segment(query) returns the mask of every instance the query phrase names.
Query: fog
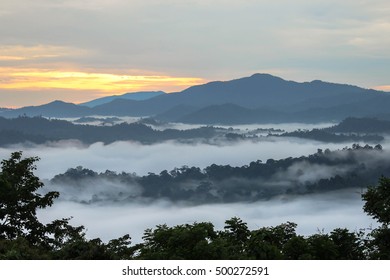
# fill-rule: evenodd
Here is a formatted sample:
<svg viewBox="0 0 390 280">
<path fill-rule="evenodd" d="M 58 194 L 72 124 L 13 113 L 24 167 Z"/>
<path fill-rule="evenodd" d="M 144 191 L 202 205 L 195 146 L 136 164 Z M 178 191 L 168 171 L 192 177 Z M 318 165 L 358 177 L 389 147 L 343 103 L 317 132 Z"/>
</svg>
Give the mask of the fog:
<svg viewBox="0 0 390 280">
<path fill-rule="evenodd" d="M 298 223 L 297 232 L 303 235 L 311 235 L 320 231 L 329 232 L 338 227 L 347 228 L 353 231 L 374 226 L 374 221 L 362 211 L 362 202 L 359 194 L 353 190 L 346 191 L 329 193 L 325 195 L 314 195 L 299 197 L 290 197 L 279 198 L 269 201 L 262 201 L 254 203 L 243 203 L 204 205 L 189 207 L 162 201 L 151 204 L 140 203 L 128 205 L 119 204 L 87 205 L 71 202 L 57 202 L 49 209 L 38 212 L 42 221 L 48 222 L 54 219 L 72 216 L 71 225 L 83 225 L 87 228 L 87 238 L 100 238 L 104 241 L 119 237 L 127 233 L 131 235 L 133 244 L 141 242 L 144 229 L 153 228 L 157 225 L 165 223 L 169 226 L 197 222 L 212 222 L 216 229 L 223 229 L 224 221 L 235 216 L 239 217 L 248 223 L 250 230 L 265 226 L 274 226 L 289 221 Z"/>
<path fill-rule="evenodd" d="M 159 173 L 163 170 L 169 170 L 185 165 L 203 168 L 214 163 L 220 165 L 242 166 L 248 164 L 252 161 L 260 160 L 265 161 L 270 158 L 277 159 L 292 157 L 297 157 L 314 153 L 319 149 L 327 148 L 334 150 L 342 148 L 352 143 L 335 144 L 292 138 L 276 138 L 270 137 L 258 142 L 246 141 L 227 143 L 223 145 L 212 145 L 203 143 L 193 144 L 180 143 L 173 141 L 150 145 L 144 145 L 133 142 L 117 142 L 107 145 L 97 143 L 87 146 L 75 141 L 63 141 L 49 145 L 32 145 L 24 147 L 17 146 L 5 148 L 0 148 L 0 158 L 8 158 L 12 151 L 23 150 L 24 156 L 37 156 L 41 159 L 37 164 L 36 174 L 43 179 L 51 179 L 54 175 L 65 172 L 69 168 L 79 166 L 91 169 L 97 172 L 111 171 L 135 173 L 142 176 L 150 172 Z"/>
<path fill-rule="evenodd" d="M 236 129 L 244 130 L 253 130 L 261 128 L 264 129 L 278 129 L 283 130 L 287 132 L 291 132 L 299 129 L 304 130 L 310 130 L 316 128 L 321 129 L 319 128 L 324 128 L 331 127 L 337 123 L 319 123 L 315 124 L 297 123 L 275 123 L 273 124 L 253 124 L 231 125 L 233 126 L 227 125 L 214 125 L 217 127 L 228 128 L 232 127 Z M 199 127 L 200 125 L 193 124 L 173 123 L 168 124 L 170 128 L 179 129 L 183 130 L 184 129 L 190 129 Z"/>
<path fill-rule="evenodd" d="M 253 130 L 261 128 L 264 129 L 271 129 L 269 128 L 279 129 L 283 130 L 287 132 L 291 132 L 299 129 L 304 130 L 310 130 L 316 128 L 318 129 L 330 127 L 338 123 L 327 122 L 322 123 L 315 123 L 311 124 L 305 123 L 278 123 L 256 124 L 229 125 L 214 125 L 215 127 L 230 128 L 230 127 L 241 130 Z M 89 117 L 96 119 L 93 121 L 82 122 L 83 124 L 96 125 L 107 125 L 106 119 L 113 118 L 117 120 L 112 122 L 112 124 L 118 124 L 123 122 L 130 123 L 134 123 L 146 118 L 147 119 L 149 117 L 134 117 L 102 116 L 94 115 Z M 184 130 L 191 129 L 195 129 L 206 125 L 202 124 L 190 124 L 170 122 L 161 122 L 160 125 L 148 125 L 153 128 L 157 130 L 172 129 Z M 60 118 L 60 119 L 72 122 L 77 124 L 81 124 L 79 122 L 75 122 L 80 118 Z"/>
<path fill-rule="evenodd" d="M 163 201 L 128 203 L 106 203 L 84 204 L 71 201 L 73 196 L 81 200 L 90 198 L 92 191 L 105 192 L 105 187 L 118 192 L 129 189 L 117 182 L 91 182 L 91 186 L 81 190 L 70 186 L 50 208 L 39 211 L 39 216 L 45 223 L 54 219 L 72 216 L 71 224 L 75 226 L 82 225 L 86 226 L 88 238 L 100 238 L 105 241 L 129 233 L 135 243 L 142 242 L 142 233 L 147 228 L 152 228 L 159 224 L 166 223 L 170 226 L 187 223 L 210 221 L 219 229 L 223 228 L 225 220 L 235 216 L 242 218 L 253 229 L 264 226 L 274 226 L 287 221 L 298 223 L 297 233 L 306 235 L 313 234 L 321 230 L 328 232 L 338 227 L 345 227 L 354 230 L 369 227 L 374 221 L 362 211 L 361 195 L 354 190 L 346 190 L 342 192 L 292 197 L 279 197 L 269 201 L 261 201 L 254 203 L 242 203 L 189 206 Z M 0 157 L 5 160 L 14 151 L 22 150 L 24 156 L 38 156 L 36 175 L 45 181 L 73 167 L 80 166 L 102 173 L 107 170 L 145 175 L 150 172 L 159 173 L 163 170 L 170 170 L 184 165 L 204 168 L 212 164 L 238 166 L 246 165 L 255 160 L 279 159 L 313 154 L 319 149 L 338 150 L 350 145 L 353 143 L 328 143 L 292 138 L 267 137 L 257 141 L 249 140 L 216 144 L 207 144 L 203 143 L 191 144 L 171 141 L 150 145 L 144 145 L 133 142 L 117 142 L 107 145 L 96 143 L 88 146 L 76 141 L 63 141 L 41 145 L 16 145 L 0 149 Z M 326 178 L 334 174 L 343 174 L 349 167 L 327 168 L 319 166 L 301 164 L 292 166 L 279 176 L 288 180 L 314 181 L 320 178 Z M 276 128 L 290 131 L 298 128 L 309 129 L 313 127 L 281 125 L 242 126 L 241 129 Z M 383 145 L 385 149 L 390 148 L 388 138 Z M 138 190 L 135 185 L 130 191 L 136 194 Z M 299 169 L 304 171 L 298 177 Z"/>
</svg>

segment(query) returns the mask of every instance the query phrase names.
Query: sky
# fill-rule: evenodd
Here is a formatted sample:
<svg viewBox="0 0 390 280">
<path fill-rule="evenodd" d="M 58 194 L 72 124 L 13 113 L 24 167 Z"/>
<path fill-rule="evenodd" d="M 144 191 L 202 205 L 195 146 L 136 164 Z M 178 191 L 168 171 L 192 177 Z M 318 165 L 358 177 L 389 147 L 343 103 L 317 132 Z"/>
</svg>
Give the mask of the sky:
<svg viewBox="0 0 390 280">
<path fill-rule="evenodd" d="M 302 82 L 316 79 L 390 91 L 390 5 L 387 0 L 295 0 L 147 0 L 0 0 L 0 107 L 17 107 L 47 103 L 58 99 L 69 102 L 80 103 L 104 96 L 147 90 L 180 91 L 190 86 L 216 80 L 227 80 L 248 76 L 257 73 L 269 73 L 283 78 Z"/>
</svg>

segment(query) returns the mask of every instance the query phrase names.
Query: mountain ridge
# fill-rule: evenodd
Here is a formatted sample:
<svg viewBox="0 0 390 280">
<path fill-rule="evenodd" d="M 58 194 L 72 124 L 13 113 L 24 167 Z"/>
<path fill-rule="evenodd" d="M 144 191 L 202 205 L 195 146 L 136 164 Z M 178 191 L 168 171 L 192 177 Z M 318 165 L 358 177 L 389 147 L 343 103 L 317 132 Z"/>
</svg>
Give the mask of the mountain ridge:
<svg viewBox="0 0 390 280">
<path fill-rule="evenodd" d="M 290 81 L 268 74 L 255 73 L 251 76 L 225 81 L 214 81 L 199 85 L 192 86 L 180 92 L 165 94 L 159 94 L 151 98 L 142 100 L 125 99 L 118 96 L 108 102 L 91 107 L 58 101 L 38 106 L 30 106 L 8 111 L 0 111 L 0 116 L 13 117 L 21 115 L 34 116 L 40 115 L 50 117 L 81 117 L 91 115 L 114 116 L 131 116 L 140 117 L 151 116 L 155 117 L 162 116 L 167 121 L 185 121 L 191 119 L 190 123 L 215 123 L 215 112 L 210 111 L 210 106 L 218 106 L 219 114 L 218 123 L 226 117 L 225 123 L 260 122 L 269 121 L 286 122 L 293 121 L 312 122 L 332 120 L 339 120 L 351 116 L 361 117 L 387 114 L 390 106 L 390 95 L 386 92 L 363 88 L 353 85 L 333 83 L 316 80 L 309 82 L 300 82 Z M 201 115 L 209 106 L 209 116 Z M 245 117 L 234 111 L 239 107 L 244 109 L 239 109 Z M 174 108 L 182 108 L 175 115 Z M 231 104 L 238 107 L 224 105 Z"/>
<path fill-rule="evenodd" d="M 86 106 L 92 108 L 99 105 L 105 104 L 117 99 L 124 99 L 135 100 L 139 101 L 142 100 L 146 100 L 163 94 L 167 94 L 163 91 L 139 91 L 141 92 L 136 92 L 126 93 L 121 95 L 117 95 L 107 96 L 91 100 L 91 101 L 86 102 L 78 104 L 79 105 Z"/>
</svg>

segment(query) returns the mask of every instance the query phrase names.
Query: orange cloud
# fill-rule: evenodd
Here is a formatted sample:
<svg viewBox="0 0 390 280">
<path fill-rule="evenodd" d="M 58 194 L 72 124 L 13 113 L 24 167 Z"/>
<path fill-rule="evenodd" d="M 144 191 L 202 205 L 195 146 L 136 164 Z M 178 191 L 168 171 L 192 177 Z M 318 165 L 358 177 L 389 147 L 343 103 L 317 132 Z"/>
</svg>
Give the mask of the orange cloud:
<svg viewBox="0 0 390 280">
<path fill-rule="evenodd" d="M 206 82 L 202 79 L 190 77 L 177 77 L 139 70 L 132 69 L 123 71 L 110 69 L 101 70 L 89 69 L 77 64 L 77 58 L 85 58 L 95 54 L 94 52 L 71 47 L 44 45 L 29 46 L 13 45 L 0 46 L 0 65 L 3 61 L 3 67 L 0 66 L 0 106 L 15 106 L 30 105 L 55 99 L 59 99 L 70 102 L 86 101 L 103 96 L 135 91 L 160 90 L 168 92 L 179 91 L 187 87 Z"/>
<path fill-rule="evenodd" d="M 66 56 L 78 56 L 86 53 L 84 50 L 66 47 L 61 46 L 41 45 L 32 46 L 10 45 L 6 45 L 4 46 L 0 46 L 0 61 L 10 61 L 31 60 L 35 60 L 45 58 L 50 58 Z"/>
<path fill-rule="evenodd" d="M 85 90 L 90 91 L 92 90 L 103 93 L 120 93 L 132 91 L 149 90 L 177 90 L 204 82 L 204 80 L 199 78 L 185 77 L 175 77 L 160 75 L 136 75 L 122 74 L 100 73 L 76 71 L 43 70 L 41 69 L 28 69 L 0 68 L 0 89 L 9 90 L 45 90 L 50 89 Z"/>
<path fill-rule="evenodd" d="M 378 86 L 374 87 L 374 89 L 382 91 L 385 91 L 390 92 L 390 85 L 381 85 L 383 86 Z"/>
<path fill-rule="evenodd" d="M 25 60 L 25 57 L 18 56 L 4 55 L 0 55 L 0 61 L 16 61 Z"/>
</svg>

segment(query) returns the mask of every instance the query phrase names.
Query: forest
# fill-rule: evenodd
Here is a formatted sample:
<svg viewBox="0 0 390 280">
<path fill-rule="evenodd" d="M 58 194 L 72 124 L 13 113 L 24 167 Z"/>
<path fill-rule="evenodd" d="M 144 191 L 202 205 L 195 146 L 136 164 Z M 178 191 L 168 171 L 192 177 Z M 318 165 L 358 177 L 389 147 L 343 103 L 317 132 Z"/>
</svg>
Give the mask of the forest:
<svg viewBox="0 0 390 280">
<path fill-rule="evenodd" d="M 52 141 L 75 139 L 87 145 L 100 141 L 105 145 L 118 141 L 135 141 L 145 145 L 172 140 L 196 145 L 200 140 L 214 146 L 229 142 L 259 141 L 262 137 L 280 139 L 286 138 L 309 139 L 328 143 L 361 142 L 338 149 L 319 149 L 314 153 L 303 156 L 251 161 L 244 165 L 212 164 L 202 167 L 185 165 L 152 173 L 138 174 L 131 170 L 121 172 L 108 170 L 98 172 L 83 166 L 75 166 L 44 180 L 34 175 L 40 158 L 24 156 L 20 150 L 1 162 L 0 179 L 0 259 L 390 259 L 389 241 L 390 237 L 388 203 L 390 184 L 390 163 L 387 150 L 379 144 L 365 144 L 382 142 L 389 126 L 384 120 L 349 118 L 334 126 L 321 129 L 287 131 L 271 128 L 260 128 L 245 130 L 212 126 L 206 126 L 181 130 L 168 127 L 162 122 L 147 118 L 131 123 L 124 123 L 118 118 L 82 118 L 74 122 L 36 117 L 32 118 L 23 116 L 13 119 L 0 118 L 0 145 L 5 146 L 17 143 L 24 145 L 46 144 Z M 300 234 L 297 230 L 298 224 L 288 220 L 277 225 L 252 228 L 237 215 L 225 220 L 221 228 L 209 221 L 199 221 L 175 225 L 157 224 L 153 227 L 144 229 L 141 241 L 134 242 L 129 233 L 105 242 L 100 238 L 87 238 L 88 229 L 83 225 L 73 225 L 72 217 L 66 217 L 43 223 L 38 217 L 37 212 L 51 207 L 58 201 L 71 201 L 85 205 L 149 203 L 168 201 L 173 204 L 190 206 L 214 204 L 266 202 L 275 199 L 286 199 L 333 192 L 341 190 L 359 193 L 364 204 L 364 212 L 375 220 L 378 227 L 369 226 L 355 230 L 339 227 L 327 232 L 319 230 L 311 234 Z M 98 125 L 89 125 L 84 122 L 103 122 Z"/>
<path fill-rule="evenodd" d="M 183 202 L 192 204 L 244 202 L 251 202 L 265 200 L 284 195 L 302 195 L 316 193 L 322 193 L 345 189 L 352 189 L 359 191 L 376 182 L 380 176 L 390 176 L 390 162 L 387 158 L 387 153 L 379 144 L 375 146 L 354 144 L 350 148 L 346 147 L 340 150 L 318 149 L 315 154 L 295 158 L 291 157 L 279 160 L 269 159 L 264 162 L 257 160 L 243 166 L 236 166 L 212 164 L 203 169 L 196 167 L 183 166 L 169 171 L 165 169 L 158 174 L 150 172 L 146 175 L 140 176 L 132 172 L 115 172 L 107 170 L 99 173 L 81 166 L 70 168 L 64 173 L 56 175 L 48 182 L 49 189 L 59 191 L 65 194 L 76 193 L 80 194 L 90 185 L 96 186 L 105 182 L 114 182 L 125 187 L 120 189 L 108 188 L 104 189 L 96 188 L 89 197 L 80 199 L 80 195 L 69 197 L 70 200 L 89 204 L 93 203 L 110 202 L 131 203 L 140 200 L 153 200 L 164 199 L 175 202 Z"/>
<path fill-rule="evenodd" d="M 216 126 L 202 126 L 186 129 L 178 129 L 170 128 L 168 123 L 149 118 L 141 118 L 137 121 L 129 123 L 113 117 L 102 118 L 86 117 L 77 119 L 72 122 L 58 119 L 48 119 L 40 116 L 36 117 L 19 116 L 11 119 L 0 117 L 0 148 L 15 144 L 44 144 L 51 142 L 65 140 L 77 140 L 87 145 L 99 142 L 109 144 L 118 141 L 133 141 L 145 144 L 159 143 L 170 140 L 175 141 L 218 143 L 245 140 L 259 141 L 267 137 L 294 137 L 304 139 L 309 139 L 329 143 L 355 142 L 378 143 L 384 140 L 383 134 L 389 133 L 390 121 L 365 118 L 348 118 L 335 126 L 322 129 L 302 130 L 287 132 L 272 128 L 266 129 L 243 130 Z M 95 125 L 87 124 L 94 121 Z"/>
<path fill-rule="evenodd" d="M 211 222 L 197 222 L 190 224 L 183 224 L 170 227 L 164 224 L 158 225 L 154 228 L 145 229 L 142 243 L 131 244 L 131 237 L 127 234 L 105 243 L 99 238 L 87 239 L 84 226 L 72 226 L 70 217 L 55 220 L 46 224 L 39 221 L 36 214 L 38 209 L 51 207 L 60 194 L 57 190 L 42 194 L 39 190 L 45 186 L 35 174 L 37 157 L 23 157 L 22 152 L 13 152 L 9 159 L 2 160 L 0 175 L 0 259 L 319 259 L 323 260 L 334 259 L 390 259 L 390 227 L 390 207 L 389 203 L 390 191 L 390 178 L 380 177 L 376 185 L 368 186 L 362 194 L 365 214 L 373 217 L 380 225 L 376 228 L 368 228 L 353 231 L 343 228 L 336 228 L 329 233 L 317 232 L 307 236 L 299 235 L 295 230 L 298 224 L 288 221 L 276 226 L 261 227 L 250 231 L 246 223 L 238 217 L 233 217 L 225 221 L 224 229 L 217 230 Z"/>
</svg>

